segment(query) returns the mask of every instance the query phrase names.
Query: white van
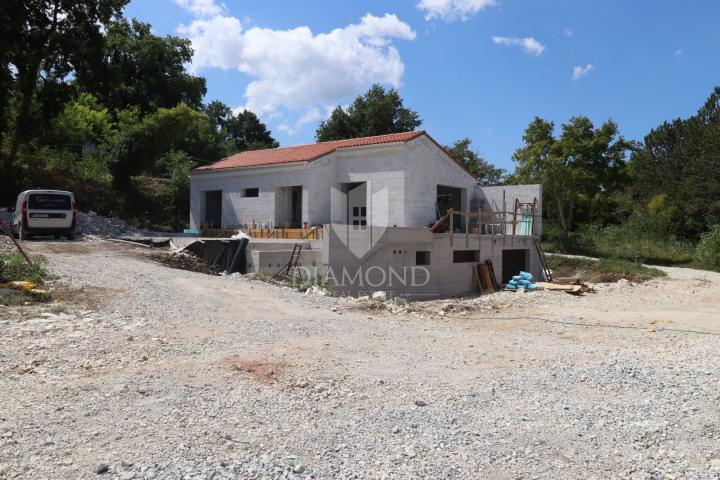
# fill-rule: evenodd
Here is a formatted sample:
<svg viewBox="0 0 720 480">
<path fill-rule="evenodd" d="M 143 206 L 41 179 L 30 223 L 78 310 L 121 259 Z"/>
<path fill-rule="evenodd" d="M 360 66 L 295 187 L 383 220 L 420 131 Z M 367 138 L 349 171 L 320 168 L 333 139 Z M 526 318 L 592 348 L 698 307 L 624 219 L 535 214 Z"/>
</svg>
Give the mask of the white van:
<svg viewBox="0 0 720 480">
<path fill-rule="evenodd" d="M 30 235 L 36 234 L 45 235 L 53 235 L 57 238 L 61 234 L 70 239 L 74 239 L 77 216 L 76 202 L 73 193 L 67 191 L 53 190 L 28 190 L 22 192 L 18 195 L 12 222 L 12 229 L 15 236 L 22 240 L 28 239 Z"/>
</svg>

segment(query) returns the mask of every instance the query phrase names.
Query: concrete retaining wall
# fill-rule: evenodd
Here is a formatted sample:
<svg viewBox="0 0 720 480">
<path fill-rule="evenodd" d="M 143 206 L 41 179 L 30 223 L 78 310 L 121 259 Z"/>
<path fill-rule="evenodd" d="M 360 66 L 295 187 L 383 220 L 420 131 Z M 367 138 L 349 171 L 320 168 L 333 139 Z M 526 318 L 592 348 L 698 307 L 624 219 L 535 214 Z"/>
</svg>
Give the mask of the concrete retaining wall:
<svg viewBox="0 0 720 480">
<path fill-rule="evenodd" d="M 451 239 L 451 234 L 434 234 L 427 229 L 401 228 L 388 228 L 379 241 L 369 246 L 368 253 L 359 258 L 347 247 L 346 242 L 330 228 L 326 240 L 329 262 L 329 273 L 336 293 L 356 296 L 379 290 L 383 290 L 399 296 L 418 298 L 433 298 L 460 295 L 478 291 L 473 282 L 472 266 L 477 262 L 454 263 L 453 250 L 471 250 L 477 252 L 477 260 L 481 263 L 488 259 L 492 261 L 496 276 L 501 282 L 503 250 L 526 249 L 527 269 L 540 280 L 541 268 L 537 253 L 534 248 L 532 236 L 474 235 L 454 234 Z M 430 266 L 416 266 L 417 251 L 430 252 Z"/>
</svg>

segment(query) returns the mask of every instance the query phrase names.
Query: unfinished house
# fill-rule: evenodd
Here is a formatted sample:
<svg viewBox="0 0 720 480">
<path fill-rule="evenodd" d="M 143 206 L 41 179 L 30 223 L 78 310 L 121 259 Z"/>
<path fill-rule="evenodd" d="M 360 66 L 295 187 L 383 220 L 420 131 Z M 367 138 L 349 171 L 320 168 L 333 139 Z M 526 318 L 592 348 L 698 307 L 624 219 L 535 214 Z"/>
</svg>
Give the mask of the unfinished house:
<svg viewBox="0 0 720 480">
<path fill-rule="evenodd" d="M 483 280 L 479 265 L 488 265 L 499 285 L 523 269 L 541 277 L 542 267 L 535 238 L 541 234 L 541 186 L 535 185 L 480 187 L 473 176 L 424 131 L 418 131 L 281 148 L 243 152 L 191 171 L 191 227 L 213 232 L 242 229 L 251 235 L 246 261 L 247 271 L 276 272 L 290 267 L 328 277 L 333 288 L 339 293 L 356 295 L 381 290 L 402 296 L 429 297 L 456 295 L 478 290 Z"/>
</svg>

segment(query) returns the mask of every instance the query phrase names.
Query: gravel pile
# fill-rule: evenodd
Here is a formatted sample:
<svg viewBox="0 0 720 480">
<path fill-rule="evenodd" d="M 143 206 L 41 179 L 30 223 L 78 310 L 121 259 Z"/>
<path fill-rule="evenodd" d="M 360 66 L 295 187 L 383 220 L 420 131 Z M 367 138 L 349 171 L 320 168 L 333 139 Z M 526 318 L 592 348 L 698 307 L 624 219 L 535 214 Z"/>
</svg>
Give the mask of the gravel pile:
<svg viewBox="0 0 720 480">
<path fill-rule="evenodd" d="M 143 257 L 145 249 L 91 241 L 70 243 L 30 243 L 34 254 L 44 254 L 63 284 L 78 290 L 57 305 L 0 308 L 0 478 L 372 479 L 409 478 L 620 478 L 647 479 L 720 477 L 720 425 L 716 311 L 720 275 L 705 273 L 702 281 L 690 276 L 580 297 L 550 292 L 495 294 L 528 305 L 483 309 L 492 296 L 477 298 L 479 308 L 463 315 L 378 315 L 374 312 L 346 310 L 343 301 L 233 276 L 213 276 L 167 268 Z M 615 324 L 617 328 L 591 328 L 577 324 L 592 321 Z M 659 320 L 655 332 L 644 329 L 647 318 Z"/>
<path fill-rule="evenodd" d="M 93 235 L 101 237 L 140 236 L 147 236 L 158 235 L 157 233 L 150 230 L 141 229 L 131 226 L 121 219 L 113 217 L 106 217 L 91 211 L 87 213 L 78 212 L 76 232 L 85 235 Z"/>
<path fill-rule="evenodd" d="M 105 237 L 116 238 L 122 236 L 158 236 L 168 235 L 148 230 L 133 227 L 123 220 L 115 217 L 106 217 L 91 211 L 86 213 L 78 211 L 76 227 L 76 233 L 79 235 L 92 235 L 103 238 Z M 0 218 L 9 228 L 12 221 L 12 213 L 3 208 L 0 212 Z"/>
</svg>

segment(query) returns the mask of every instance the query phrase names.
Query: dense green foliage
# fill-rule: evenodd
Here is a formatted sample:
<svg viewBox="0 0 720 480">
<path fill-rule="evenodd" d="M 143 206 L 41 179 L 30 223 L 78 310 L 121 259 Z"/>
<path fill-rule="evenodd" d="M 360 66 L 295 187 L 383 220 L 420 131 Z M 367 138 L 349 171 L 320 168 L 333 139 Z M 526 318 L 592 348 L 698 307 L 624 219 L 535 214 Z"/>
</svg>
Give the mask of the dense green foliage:
<svg viewBox="0 0 720 480">
<path fill-rule="evenodd" d="M 611 208 L 616 196 L 623 192 L 625 181 L 626 154 L 634 146 L 618 135 L 618 126 L 609 120 L 596 130 L 589 118 L 580 116 L 571 118 L 568 123 L 562 125 L 560 137 L 554 136 L 554 123 L 536 117 L 527 128 L 523 137 L 525 145 L 516 151 L 512 159 L 518 164 L 512 181 L 519 183 L 539 183 L 543 184 L 544 210 L 549 217 L 560 225 L 563 234 L 570 232 L 578 221 L 583 221 L 603 215 Z"/>
<path fill-rule="evenodd" d="M 404 107 L 402 99 L 396 89 L 385 90 L 382 86 L 375 84 L 364 95 L 358 96 L 346 110 L 339 106 L 333 110 L 329 119 L 321 122 L 316 132 L 316 138 L 319 142 L 412 131 L 421 125 L 422 121 L 414 110 Z"/>
<path fill-rule="evenodd" d="M 695 116 L 663 123 L 648 134 L 642 143 L 625 141 L 619 134 L 617 125 L 609 120 L 597 130 L 586 117 L 573 118 L 563 126 L 559 137 L 554 136 L 554 124 L 538 117 L 530 123 L 523 138 L 526 144 L 515 152 L 516 171 L 509 181 L 515 183 L 539 182 L 543 185 L 544 236 L 550 249 L 593 256 L 622 258 L 661 264 L 679 264 L 718 269 L 718 231 L 720 220 L 720 87 L 717 87 Z"/>
<path fill-rule="evenodd" d="M 182 228 L 187 220 L 189 187 L 188 174 L 191 169 L 239 151 L 278 146 L 269 131 L 251 111 L 235 113 L 220 102 L 201 103 L 206 92 L 205 80 L 188 72 L 185 67 L 193 58 L 189 40 L 173 36 L 157 36 L 152 33 L 150 25 L 121 17 L 126 0 L 90 0 L 83 2 L 52 0 L 7 0 L 0 4 L 0 114 L 0 202 L 10 206 L 21 189 L 38 187 L 68 189 L 75 192 L 81 209 L 120 215 L 141 225 L 172 229 Z"/>
<path fill-rule="evenodd" d="M 701 237 L 696 250 L 696 259 L 699 265 L 705 268 L 717 270 L 720 270 L 720 225 L 714 225 L 711 230 L 701 235 Z"/>
<path fill-rule="evenodd" d="M 453 143 L 453 145 L 444 147 L 448 154 L 460 163 L 464 165 L 471 174 L 476 177 L 479 183 L 485 186 L 489 186 L 501 184 L 504 180 L 506 174 L 505 170 L 496 167 L 485 160 L 475 151 L 470 148 L 471 140 L 466 137 Z"/>
<path fill-rule="evenodd" d="M 664 211 L 669 218 L 671 233 L 695 240 L 710 226 L 720 224 L 720 87 L 716 87 L 705 103 L 695 115 L 686 119 L 677 119 L 662 124 L 647 135 L 644 140 L 644 147 L 631 158 L 630 169 L 634 180 L 631 185 L 632 196 L 641 202 L 648 202 L 658 195 L 666 197 Z"/>
</svg>

